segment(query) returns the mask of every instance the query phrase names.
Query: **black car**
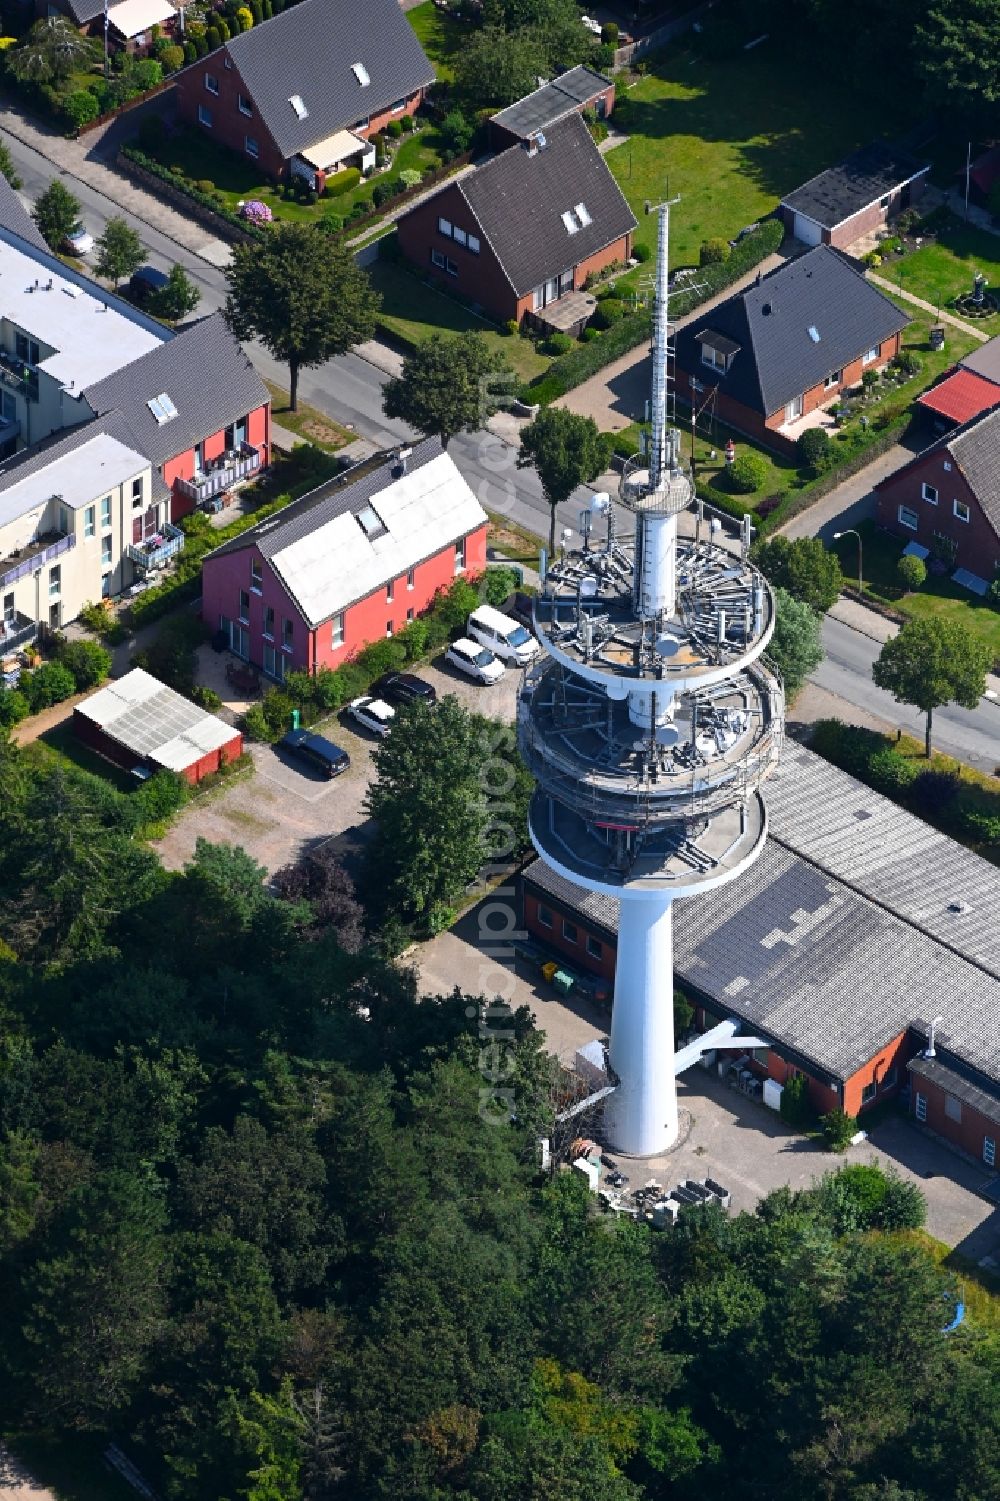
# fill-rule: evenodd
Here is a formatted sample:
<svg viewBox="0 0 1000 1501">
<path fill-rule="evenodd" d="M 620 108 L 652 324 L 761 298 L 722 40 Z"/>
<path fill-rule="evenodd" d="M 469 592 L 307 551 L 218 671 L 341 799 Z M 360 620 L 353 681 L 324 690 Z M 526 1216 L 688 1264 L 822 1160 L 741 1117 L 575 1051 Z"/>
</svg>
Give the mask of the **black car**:
<svg viewBox="0 0 1000 1501">
<path fill-rule="evenodd" d="M 280 743 L 287 752 L 330 779 L 347 770 L 350 765 L 350 758 L 347 752 L 323 737 L 304 730 L 291 730 L 285 734 Z"/>
<path fill-rule="evenodd" d="M 437 700 L 437 692 L 433 685 L 413 674 L 401 673 L 388 673 L 379 679 L 370 690 L 373 695 L 392 702 L 403 703 L 420 702 L 433 706 Z"/>
</svg>

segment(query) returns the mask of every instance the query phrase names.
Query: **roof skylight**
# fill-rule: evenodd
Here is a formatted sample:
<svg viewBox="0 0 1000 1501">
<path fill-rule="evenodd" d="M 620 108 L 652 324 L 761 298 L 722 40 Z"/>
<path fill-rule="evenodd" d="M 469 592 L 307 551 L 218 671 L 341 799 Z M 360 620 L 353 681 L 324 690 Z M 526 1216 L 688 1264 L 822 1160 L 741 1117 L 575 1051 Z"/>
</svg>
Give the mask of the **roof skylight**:
<svg viewBox="0 0 1000 1501">
<path fill-rule="evenodd" d="M 356 514 L 356 518 L 367 539 L 372 540 L 386 533 L 387 529 L 382 519 L 370 503 L 366 503 Z"/>
<path fill-rule="evenodd" d="M 359 62 L 351 64 L 351 69 L 358 83 L 362 87 L 367 87 L 370 83 L 370 77 L 364 65 Z"/>
<path fill-rule="evenodd" d="M 561 214 L 561 218 L 565 228 L 570 235 L 577 233 L 581 227 L 574 215 L 572 211 L 566 211 Z"/>
<path fill-rule="evenodd" d="M 818 344 L 821 340 L 820 334 L 814 325 L 809 327 L 808 332 L 810 338 L 813 342 Z"/>
<path fill-rule="evenodd" d="M 177 409 L 168 394 L 164 392 L 146 402 L 147 406 L 159 426 L 163 425 L 178 415 Z"/>
<path fill-rule="evenodd" d="M 294 94 L 288 100 L 299 121 L 308 118 L 308 111 L 300 95 Z"/>
<path fill-rule="evenodd" d="M 587 227 L 592 221 L 592 217 L 589 212 L 584 203 L 579 203 L 574 206 L 574 211 L 582 226 Z"/>
</svg>

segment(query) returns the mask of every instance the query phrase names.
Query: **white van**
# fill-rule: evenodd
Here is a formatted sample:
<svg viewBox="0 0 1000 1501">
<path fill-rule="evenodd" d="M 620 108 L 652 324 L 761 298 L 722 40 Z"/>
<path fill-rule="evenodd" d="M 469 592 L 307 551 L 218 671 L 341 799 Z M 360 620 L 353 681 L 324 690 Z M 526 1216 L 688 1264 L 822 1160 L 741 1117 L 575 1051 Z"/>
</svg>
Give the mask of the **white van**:
<svg viewBox="0 0 1000 1501">
<path fill-rule="evenodd" d="M 523 667 L 536 656 L 539 650 L 539 645 L 535 637 L 523 625 L 490 605 L 482 605 L 469 615 L 467 625 L 468 636 L 485 646 L 504 662 Z"/>
</svg>

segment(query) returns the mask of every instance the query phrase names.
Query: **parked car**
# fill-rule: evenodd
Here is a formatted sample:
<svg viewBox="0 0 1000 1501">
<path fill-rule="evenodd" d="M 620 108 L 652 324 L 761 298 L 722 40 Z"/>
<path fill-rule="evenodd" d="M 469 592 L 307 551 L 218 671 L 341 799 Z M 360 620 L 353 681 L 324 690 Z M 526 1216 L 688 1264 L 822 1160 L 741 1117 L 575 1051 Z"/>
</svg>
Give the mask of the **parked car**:
<svg viewBox="0 0 1000 1501">
<path fill-rule="evenodd" d="M 129 281 L 128 294 L 131 300 L 138 306 L 144 306 L 149 298 L 150 294 L 161 290 L 169 281 L 166 273 L 148 264 L 144 264 L 135 271 Z"/>
<path fill-rule="evenodd" d="M 436 704 L 437 692 L 433 685 L 413 674 L 403 673 L 387 673 L 373 684 L 373 693 L 378 697 L 387 701 L 399 703 L 421 702 L 431 705 Z"/>
<path fill-rule="evenodd" d="M 86 230 L 82 223 L 78 223 L 66 236 L 63 243 L 65 252 L 78 256 L 84 256 L 88 254 L 94 249 L 95 243 L 94 237 Z"/>
<path fill-rule="evenodd" d="M 347 770 L 351 764 L 349 754 L 325 737 L 300 729 L 288 731 L 279 743 L 287 753 L 331 779 Z"/>
<path fill-rule="evenodd" d="M 504 675 L 505 669 L 504 664 L 488 649 L 466 638 L 458 638 L 448 649 L 445 655 L 445 660 L 458 669 L 481 683 L 492 684 Z"/>
<path fill-rule="evenodd" d="M 348 712 L 359 724 L 380 737 L 384 737 L 388 734 L 395 716 L 395 710 L 382 699 L 371 695 L 364 695 L 350 702 Z"/>
<path fill-rule="evenodd" d="M 522 666 L 532 661 L 539 651 L 539 645 L 533 634 L 522 624 L 489 605 L 481 605 L 468 616 L 467 631 L 468 637 L 486 647 L 505 663 Z"/>
</svg>

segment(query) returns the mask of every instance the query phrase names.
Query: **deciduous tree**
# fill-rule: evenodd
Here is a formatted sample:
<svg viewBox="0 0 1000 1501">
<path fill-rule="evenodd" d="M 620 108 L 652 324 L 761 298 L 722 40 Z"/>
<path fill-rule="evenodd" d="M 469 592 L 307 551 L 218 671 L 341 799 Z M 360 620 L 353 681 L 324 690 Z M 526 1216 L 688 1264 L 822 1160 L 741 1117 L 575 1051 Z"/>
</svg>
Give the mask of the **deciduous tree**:
<svg viewBox="0 0 1000 1501">
<path fill-rule="evenodd" d="M 423 433 L 439 435 L 444 447 L 457 432 L 479 429 L 509 399 L 514 379 L 500 355 L 489 347 L 481 334 L 471 331 L 454 336 L 434 335 L 405 357 L 401 374 L 389 380 L 383 390 L 383 409 L 388 417 L 403 420 Z"/>
<path fill-rule="evenodd" d="M 145 256 L 145 249 L 137 232 L 121 217 L 114 217 L 108 221 L 104 231 L 97 243 L 98 253 L 96 268 L 98 275 L 112 282 L 116 291 L 122 281 L 132 276 L 142 263 Z"/>
<path fill-rule="evenodd" d="M 170 270 L 165 284 L 151 292 L 147 300 L 148 309 L 157 316 L 172 322 L 178 322 L 196 310 L 201 298 L 200 292 L 181 264 L 174 264 Z"/>
<path fill-rule="evenodd" d="M 55 177 L 36 201 L 32 215 L 40 232 L 51 249 L 58 250 L 79 221 L 80 204 L 59 179 Z"/>
<path fill-rule="evenodd" d="M 556 508 L 569 499 L 576 487 L 594 478 L 604 462 L 605 450 L 595 421 L 561 408 L 547 406 L 522 432 L 517 467 L 534 467 L 539 475 L 545 497 L 551 508 L 549 539 L 549 556 L 554 556 L 556 545 Z"/>
<path fill-rule="evenodd" d="M 808 604 L 796 599 L 782 587 L 775 590 L 776 615 L 775 629 L 768 647 L 768 653 L 782 674 L 787 702 L 793 702 L 807 677 L 823 659 L 820 619 Z"/>
<path fill-rule="evenodd" d="M 754 561 L 774 587 L 783 588 L 796 599 L 804 602 L 819 614 L 825 613 L 838 598 L 842 583 L 842 575 L 839 560 L 818 538 L 799 538 L 792 540 L 779 535 L 754 547 Z"/>
<path fill-rule="evenodd" d="M 897 701 L 915 706 L 926 715 L 925 752 L 929 759 L 932 752 L 932 716 L 935 708 L 953 702 L 973 710 L 986 689 L 986 675 L 992 663 L 992 655 L 988 647 L 957 622 L 932 617 L 908 621 L 895 637 L 886 641 L 871 671 L 875 683 L 892 694 Z"/>
<path fill-rule="evenodd" d="M 273 357 L 289 365 L 291 411 L 296 411 L 299 370 L 319 365 L 373 336 L 380 300 L 363 268 L 358 266 L 348 246 L 308 225 L 282 222 L 269 229 L 261 242 L 235 246 L 227 273 L 229 291 L 224 314 L 236 336 L 242 340 L 260 339 Z"/>
</svg>

